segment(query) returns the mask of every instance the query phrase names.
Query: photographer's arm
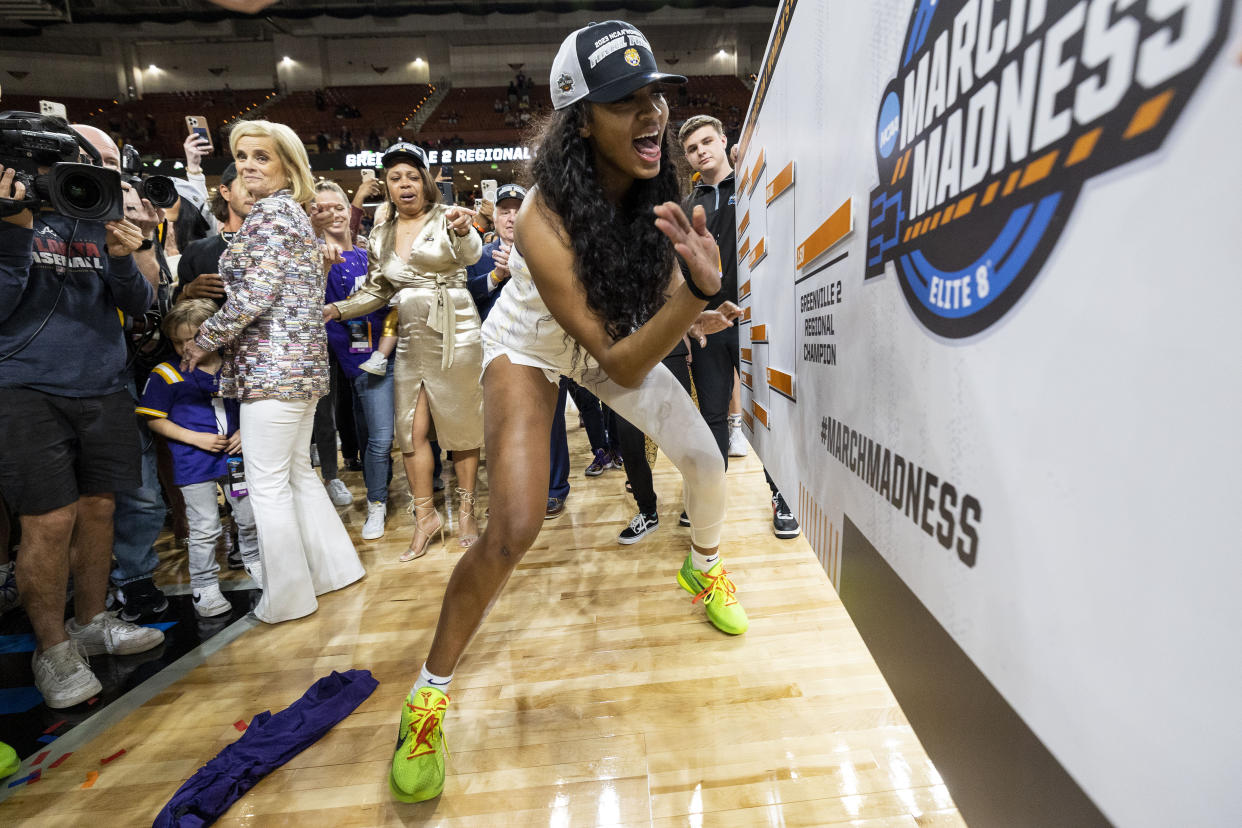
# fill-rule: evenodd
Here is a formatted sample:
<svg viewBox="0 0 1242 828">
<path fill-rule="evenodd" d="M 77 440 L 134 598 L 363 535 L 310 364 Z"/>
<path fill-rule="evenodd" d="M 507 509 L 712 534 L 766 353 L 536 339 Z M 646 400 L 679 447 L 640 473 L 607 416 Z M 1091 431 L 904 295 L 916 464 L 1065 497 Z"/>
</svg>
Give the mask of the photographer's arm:
<svg viewBox="0 0 1242 828">
<path fill-rule="evenodd" d="M 133 316 L 141 316 L 150 308 L 155 298 L 155 290 L 139 269 L 132 254 L 142 242 L 142 235 L 137 226 L 126 220 L 107 223 L 107 256 L 102 276 L 117 307 L 127 314 Z"/>
<path fill-rule="evenodd" d="M 32 260 L 33 230 L 5 220 L 0 223 L 0 323 L 5 322 L 17 307 L 27 287 Z"/>
</svg>

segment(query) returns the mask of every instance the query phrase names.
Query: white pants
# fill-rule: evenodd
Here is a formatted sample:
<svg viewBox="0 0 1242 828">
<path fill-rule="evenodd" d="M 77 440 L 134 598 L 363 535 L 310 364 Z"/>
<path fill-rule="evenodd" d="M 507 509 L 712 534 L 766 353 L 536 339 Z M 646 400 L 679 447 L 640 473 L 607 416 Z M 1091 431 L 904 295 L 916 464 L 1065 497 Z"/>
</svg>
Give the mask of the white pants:
<svg viewBox="0 0 1242 828">
<path fill-rule="evenodd" d="M 240 407 L 240 425 L 247 486 L 258 532 L 264 589 L 254 613 L 263 622 L 274 623 L 306 616 L 317 609 L 317 595 L 339 589 L 363 577 L 365 573 L 352 542 L 324 486 L 311 466 L 308 453 L 317 400 L 271 400 L 244 401 Z"/>
<path fill-rule="evenodd" d="M 622 417 L 648 436 L 660 447 L 683 476 L 685 509 L 691 521 L 691 539 L 698 547 L 710 549 L 719 545 L 726 505 L 725 464 L 714 436 L 690 396 L 665 365 L 658 363 L 637 388 L 626 388 L 612 381 L 600 369 L 590 369 L 577 381 Z"/>
</svg>

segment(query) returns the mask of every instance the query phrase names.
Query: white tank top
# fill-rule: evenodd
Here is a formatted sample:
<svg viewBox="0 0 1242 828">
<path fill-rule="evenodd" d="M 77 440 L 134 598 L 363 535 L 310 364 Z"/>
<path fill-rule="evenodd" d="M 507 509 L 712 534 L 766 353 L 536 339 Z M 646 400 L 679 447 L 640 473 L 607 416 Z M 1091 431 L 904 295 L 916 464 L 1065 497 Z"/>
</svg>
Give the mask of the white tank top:
<svg viewBox="0 0 1242 828">
<path fill-rule="evenodd" d="M 574 353 L 576 344 L 554 319 L 540 295 L 522 255 L 515 246 L 511 252 L 509 260 L 510 277 L 483 324 L 484 366 L 501 353 L 505 353 L 513 363 L 543 368 L 552 380 L 562 374 L 573 378 L 582 377 L 586 372 L 599 367 L 585 349 L 579 348 L 576 363 Z"/>
</svg>

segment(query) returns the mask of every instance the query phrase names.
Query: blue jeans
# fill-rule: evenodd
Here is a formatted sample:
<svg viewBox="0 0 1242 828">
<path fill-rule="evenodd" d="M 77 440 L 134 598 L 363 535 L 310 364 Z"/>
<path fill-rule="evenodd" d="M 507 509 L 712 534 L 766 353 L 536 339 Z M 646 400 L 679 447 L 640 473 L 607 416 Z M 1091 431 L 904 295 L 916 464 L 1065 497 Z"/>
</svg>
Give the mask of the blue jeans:
<svg viewBox="0 0 1242 828">
<path fill-rule="evenodd" d="M 562 377 L 560 381 L 557 404 L 550 436 L 550 462 L 548 498 L 566 498 L 570 490 L 568 478 L 570 467 L 565 414 L 569 380 Z"/>
<path fill-rule="evenodd" d="M 113 556 L 116 564 L 111 573 L 111 581 L 118 586 L 151 577 L 158 563 L 158 556 L 154 548 L 165 521 L 166 509 L 157 472 L 157 457 L 155 443 L 145 421 L 140 417 L 137 425 L 142 448 L 142 484 L 139 488 L 115 493 Z"/>
<path fill-rule="evenodd" d="M 388 498 L 388 487 L 393 472 L 391 452 L 394 436 L 394 388 L 393 369 L 394 359 L 387 362 L 387 373 L 382 377 L 363 372 L 352 379 L 354 412 L 358 444 L 363 447 L 363 472 L 369 502 L 386 502 Z"/>
</svg>

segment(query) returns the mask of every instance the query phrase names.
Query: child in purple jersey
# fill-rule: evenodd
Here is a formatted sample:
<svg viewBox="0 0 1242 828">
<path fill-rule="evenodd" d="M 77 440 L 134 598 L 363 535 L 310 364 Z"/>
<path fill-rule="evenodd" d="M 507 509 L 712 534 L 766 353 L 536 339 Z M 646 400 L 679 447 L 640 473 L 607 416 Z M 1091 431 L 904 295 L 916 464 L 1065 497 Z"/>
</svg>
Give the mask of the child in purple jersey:
<svg viewBox="0 0 1242 828">
<path fill-rule="evenodd" d="M 231 460 L 241 456 L 238 401 L 219 397 L 219 374 L 222 362 L 218 352 L 206 355 L 192 371 L 183 373 L 170 361 L 158 364 L 147 379 L 137 412 L 148 417 L 151 431 L 167 439 L 173 461 L 174 481 L 184 496 L 190 527 L 188 557 L 195 612 L 206 618 L 231 612 L 232 607 L 219 588 L 215 545 L 222 532 L 217 490 L 222 487 L 238 528 L 238 541 L 245 568 L 256 580 L 261 580 L 257 532 L 250 503 L 240 482 L 230 482 L 230 470 L 236 478 L 241 467 Z M 179 302 L 164 319 L 163 328 L 179 355 L 196 334 L 201 323 L 217 311 L 211 300 L 196 299 Z"/>
</svg>

